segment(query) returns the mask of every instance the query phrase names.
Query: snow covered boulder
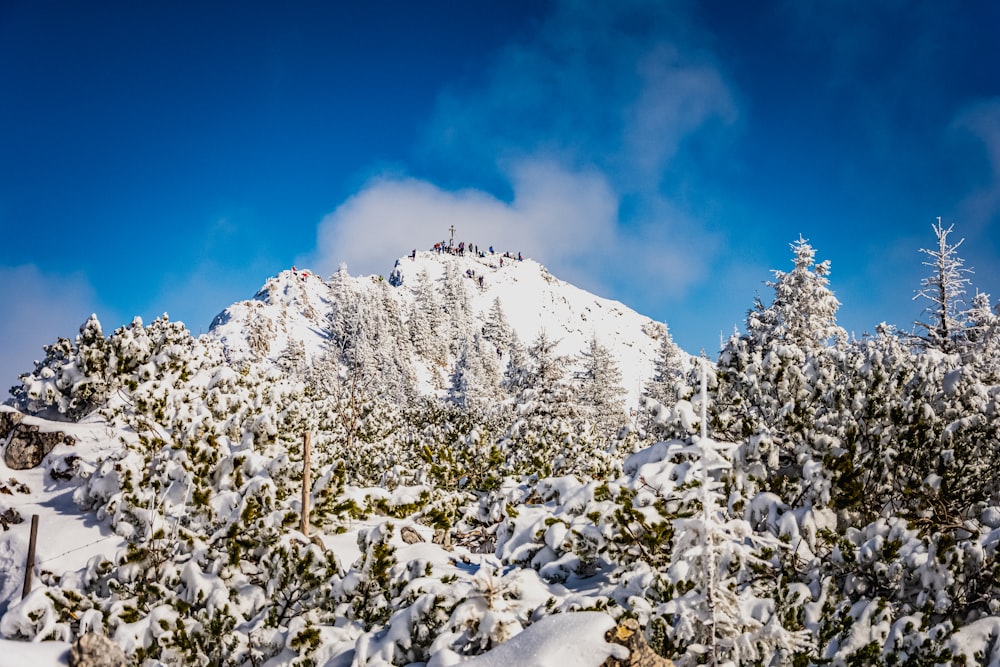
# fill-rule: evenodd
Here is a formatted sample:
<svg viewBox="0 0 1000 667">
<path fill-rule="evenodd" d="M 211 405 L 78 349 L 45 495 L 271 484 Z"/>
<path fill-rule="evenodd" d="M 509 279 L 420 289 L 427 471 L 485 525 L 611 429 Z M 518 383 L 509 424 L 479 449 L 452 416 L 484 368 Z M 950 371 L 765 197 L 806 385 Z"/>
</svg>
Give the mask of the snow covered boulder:
<svg viewBox="0 0 1000 667">
<path fill-rule="evenodd" d="M 39 465 L 44 458 L 48 454 L 59 444 L 75 445 L 75 438 L 60 431 L 42 431 L 38 425 L 20 423 L 15 426 L 10 434 L 9 441 L 4 452 L 4 462 L 10 469 L 23 470 L 33 468 Z"/>
<path fill-rule="evenodd" d="M 124 653 L 120 647 L 105 636 L 94 633 L 85 633 L 72 646 L 69 656 L 69 667 L 125 667 L 127 661 Z"/>
<path fill-rule="evenodd" d="M 0 441 L 5 440 L 14 428 L 20 423 L 24 416 L 23 414 L 7 406 L 0 406 Z"/>
<path fill-rule="evenodd" d="M 642 629 L 636 620 L 630 618 L 623 621 L 617 626 L 606 633 L 605 638 L 609 643 L 618 644 L 629 649 L 628 657 L 622 658 L 611 655 L 600 667 L 675 667 L 673 662 L 656 654 L 645 640 Z"/>
</svg>

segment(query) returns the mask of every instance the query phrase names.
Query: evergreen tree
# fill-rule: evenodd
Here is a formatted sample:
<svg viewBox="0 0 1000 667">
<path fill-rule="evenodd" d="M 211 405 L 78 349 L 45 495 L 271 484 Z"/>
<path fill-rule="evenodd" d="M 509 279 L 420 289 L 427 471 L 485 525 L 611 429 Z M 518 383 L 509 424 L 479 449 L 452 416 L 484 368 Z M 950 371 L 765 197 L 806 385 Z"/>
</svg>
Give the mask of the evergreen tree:
<svg viewBox="0 0 1000 667">
<path fill-rule="evenodd" d="M 10 389 L 15 407 L 29 414 L 36 414 L 53 407 L 58 413 L 65 413 L 69 401 L 57 384 L 61 369 L 70 362 L 74 354 L 74 348 L 70 339 L 59 337 L 55 343 L 44 346 L 45 357 L 41 361 L 36 361 L 34 371 L 19 375 L 20 384 Z"/>
<path fill-rule="evenodd" d="M 501 353 L 506 351 L 510 346 L 512 333 L 498 297 L 493 301 L 485 322 L 482 328 L 482 335 L 484 339 L 492 343 Z"/>
<path fill-rule="evenodd" d="M 533 414 L 548 415 L 556 417 L 568 417 L 576 413 L 577 398 L 575 388 L 566 376 L 569 363 L 568 358 L 555 352 L 560 340 L 550 338 L 543 329 L 528 349 L 529 366 L 526 381 L 527 388 L 522 392 L 522 402 L 529 406 L 528 411 Z"/>
<path fill-rule="evenodd" d="M 374 349 L 372 356 L 380 372 L 382 388 L 386 395 L 393 397 L 400 405 L 405 404 L 413 399 L 415 391 L 415 373 L 412 363 L 414 353 L 399 305 L 389 285 L 385 281 L 378 283 L 366 315 L 367 321 L 374 327 L 370 336 L 371 344 Z"/>
<path fill-rule="evenodd" d="M 774 271 L 775 280 L 766 283 L 775 290 L 772 303 L 765 307 L 759 300 L 748 315 L 747 322 L 748 335 L 754 344 L 766 348 L 773 340 L 813 349 L 846 339 L 846 333 L 836 323 L 836 313 L 840 305 L 829 286 L 830 261 L 815 262 L 815 251 L 802 236 L 790 246 L 794 255 L 792 271 L 787 273 L 778 270 Z"/>
<path fill-rule="evenodd" d="M 970 307 L 963 317 L 966 324 L 961 340 L 960 353 L 964 364 L 974 366 L 982 381 L 992 385 L 1000 384 L 1000 315 L 997 310 L 991 307 L 989 294 L 977 292 Z"/>
<path fill-rule="evenodd" d="M 512 332 L 507 363 L 504 372 L 501 385 L 508 394 L 515 396 L 528 386 L 529 377 L 528 358 L 527 353 L 516 332 Z"/>
<path fill-rule="evenodd" d="M 408 326 L 413 347 L 417 354 L 438 366 L 446 365 L 447 358 L 447 348 L 443 305 L 434 284 L 426 270 L 422 269 L 418 277 L 414 295 L 409 313 Z"/>
<path fill-rule="evenodd" d="M 459 262 L 454 259 L 446 262 L 445 273 L 441 281 L 442 305 L 443 310 L 447 317 L 448 332 L 447 337 L 449 351 L 454 355 L 458 355 L 466 335 L 471 331 L 473 317 L 470 300 L 465 284 L 466 278 L 460 273 Z"/>
<path fill-rule="evenodd" d="M 836 323 L 837 300 L 828 286 L 829 262 L 814 263 L 815 251 L 801 238 L 792 245 L 794 267 L 791 272 L 774 271 L 776 279 L 768 283 L 774 290 L 774 301 L 766 307 L 759 299 L 747 317 L 747 335 L 731 337 L 719 355 L 715 426 L 732 441 L 745 441 L 740 453 L 751 472 L 747 479 L 760 478 L 770 490 L 808 505 L 829 503 L 832 473 L 827 466 L 828 457 L 842 456 L 836 435 L 842 427 L 836 421 L 844 402 L 844 392 L 838 388 L 837 376 L 845 362 L 846 334 Z"/>
<path fill-rule="evenodd" d="M 624 423 L 624 400 L 625 391 L 622 385 L 622 376 L 617 363 L 610 351 L 598 342 L 596 335 L 591 337 L 587 347 L 582 353 L 583 368 L 578 376 L 579 383 L 578 400 L 584 411 L 594 420 L 597 430 L 610 436 Z"/>
<path fill-rule="evenodd" d="M 643 396 L 663 406 L 671 406 L 678 398 L 678 389 L 683 379 L 684 371 L 682 355 L 680 350 L 674 342 L 666 325 L 662 325 L 660 332 L 660 342 L 653 366 L 653 373 L 643 389 Z"/>
<path fill-rule="evenodd" d="M 481 334 L 477 333 L 472 338 L 467 338 L 455 366 L 449 398 L 455 404 L 481 415 L 491 406 L 496 404 L 500 395 L 500 378 L 495 355 L 492 349 L 492 343 L 485 341 Z"/>
<path fill-rule="evenodd" d="M 72 419 L 78 419 L 102 405 L 113 388 L 113 380 L 109 375 L 108 345 L 96 314 L 92 314 L 82 326 L 76 339 L 76 357 L 72 372 L 64 366 L 64 373 L 72 373 L 72 377 L 64 377 L 65 388 L 71 395 L 70 406 L 67 415 Z"/>
</svg>

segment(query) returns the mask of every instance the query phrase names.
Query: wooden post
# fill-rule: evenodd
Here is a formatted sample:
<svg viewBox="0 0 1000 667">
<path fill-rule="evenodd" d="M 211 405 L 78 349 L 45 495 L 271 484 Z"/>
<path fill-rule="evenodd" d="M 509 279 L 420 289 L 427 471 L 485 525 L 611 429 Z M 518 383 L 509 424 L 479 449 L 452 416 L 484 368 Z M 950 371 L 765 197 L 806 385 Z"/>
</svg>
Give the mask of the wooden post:
<svg viewBox="0 0 1000 667">
<path fill-rule="evenodd" d="M 303 435 L 303 466 L 302 485 L 301 508 L 301 519 L 300 530 L 307 538 L 309 533 L 309 516 L 310 508 L 309 504 L 310 490 L 310 459 L 311 437 L 308 431 Z"/>
<path fill-rule="evenodd" d="M 36 513 L 32 517 L 29 542 L 22 593 L 22 600 L 30 593 L 32 581 L 33 570 L 35 563 L 35 557 L 37 533 L 39 517 Z"/>
</svg>

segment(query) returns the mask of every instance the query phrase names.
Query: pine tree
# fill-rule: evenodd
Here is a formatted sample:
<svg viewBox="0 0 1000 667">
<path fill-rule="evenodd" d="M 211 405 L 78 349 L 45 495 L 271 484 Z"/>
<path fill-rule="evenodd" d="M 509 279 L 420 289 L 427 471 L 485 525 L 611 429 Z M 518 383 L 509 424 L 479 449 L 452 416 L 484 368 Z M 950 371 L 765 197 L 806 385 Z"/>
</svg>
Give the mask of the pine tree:
<svg viewBox="0 0 1000 667">
<path fill-rule="evenodd" d="M 836 379 L 845 362 L 846 333 L 835 322 L 839 303 L 828 286 L 829 262 L 814 263 L 815 251 L 801 238 L 791 246 L 794 255 L 792 272 L 774 271 L 775 280 L 768 283 L 774 290 L 774 301 L 766 307 L 759 299 L 747 317 L 747 334 L 730 338 L 719 355 L 718 368 L 719 387 L 716 398 L 716 427 L 732 441 L 747 441 L 740 451 L 746 465 L 755 472 L 749 477 L 764 479 L 768 489 L 807 505 L 828 503 L 831 491 L 831 473 L 825 461 L 843 455 L 836 436 L 842 427 L 836 422 L 845 398 Z"/>
<path fill-rule="evenodd" d="M 73 344 L 69 339 L 60 337 L 54 343 L 44 346 L 45 357 L 36 363 L 33 371 L 19 375 L 20 385 L 11 388 L 14 404 L 18 409 L 29 414 L 35 414 L 53 407 L 58 413 L 65 413 L 69 401 L 57 384 L 62 368 L 72 360 L 75 351 Z"/>
<path fill-rule="evenodd" d="M 707 401 L 707 360 L 701 363 L 700 421 L 701 435 L 689 443 L 674 442 L 678 457 L 688 460 L 686 465 L 678 466 L 672 491 L 660 499 L 667 507 L 698 508 L 694 511 L 681 511 L 673 523 L 673 541 L 663 583 L 668 600 L 659 609 L 667 626 L 663 631 L 665 647 L 678 665 L 791 664 L 792 657 L 810 645 L 807 632 L 786 627 L 782 610 L 777 608 L 778 553 L 788 547 L 766 531 L 755 531 L 748 521 L 732 512 L 733 504 L 744 504 L 737 491 L 731 489 L 733 445 L 718 442 L 708 436 Z"/>
<path fill-rule="evenodd" d="M 965 316 L 967 323 L 962 348 L 962 360 L 973 365 L 982 381 L 988 385 L 1000 385 L 1000 309 L 990 307 L 990 296 L 983 293 L 977 293 L 973 300 L 973 304 Z"/>
<path fill-rule="evenodd" d="M 472 321 L 473 317 L 470 300 L 465 284 L 466 279 L 460 273 L 458 261 L 454 259 L 446 263 L 445 274 L 441 281 L 442 305 L 443 310 L 447 317 L 448 335 L 447 333 L 448 349 L 453 355 L 457 356 L 466 335 L 472 328 Z"/>
<path fill-rule="evenodd" d="M 575 389 L 566 377 L 569 363 L 568 358 L 555 352 L 560 340 L 550 338 L 543 329 L 528 349 L 529 366 L 526 380 L 527 388 L 521 395 L 530 406 L 530 413 L 567 417 L 575 414 L 577 401 Z"/>
<path fill-rule="evenodd" d="M 415 392 L 415 373 L 412 363 L 414 351 L 402 317 L 402 312 L 390 286 L 384 281 L 376 285 L 374 297 L 371 301 L 366 317 L 369 323 L 375 325 L 369 338 L 374 349 L 373 357 L 379 369 L 379 374 L 382 379 L 381 386 L 386 395 L 393 398 L 401 405 L 408 403 L 413 399 Z"/>
<path fill-rule="evenodd" d="M 508 360 L 504 372 L 501 384 L 505 391 L 512 396 L 518 395 L 528 384 L 529 373 L 527 352 L 521 342 L 516 332 L 512 330 Z"/>
<path fill-rule="evenodd" d="M 72 419 L 78 419 L 102 405 L 113 388 L 113 380 L 109 375 L 108 345 L 96 314 L 92 314 L 88 320 L 80 327 L 80 332 L 76 339 L 76 355 L 72 378 L 64 377 L 65 389 L 71 394 L 70 406 L 66 414 Z M 69 368 L 64 367 L 64 373 L 69 372 Z"/>
</svg>

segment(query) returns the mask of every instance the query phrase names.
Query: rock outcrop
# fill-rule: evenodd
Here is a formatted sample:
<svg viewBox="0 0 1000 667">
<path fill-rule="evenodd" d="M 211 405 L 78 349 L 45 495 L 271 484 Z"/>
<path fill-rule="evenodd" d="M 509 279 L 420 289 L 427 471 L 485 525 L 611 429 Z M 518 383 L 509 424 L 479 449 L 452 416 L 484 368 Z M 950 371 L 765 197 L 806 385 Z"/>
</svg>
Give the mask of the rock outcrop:
<svg viewBox="0 0 1000 667">
<path fill-rule="evenodd" d="M 7 444 L 4 450 L 4 462 L 11 469 L 23 470 L 37 467 L 47 454 L 51 452 L 54 447 L 60 444 L 75 445 L 75 438 L 60 431 L 43 431 L 37 424 L 28 424 L 23 422 L 18 423 L 10 430 Z"/>
<path fill-rule="evenodd" d="M 22 413 L 5 406 L 0 406 L 0 442 L 4 441 L 13 429 L 21 422 L 24 417 Z"/>
</svg>

